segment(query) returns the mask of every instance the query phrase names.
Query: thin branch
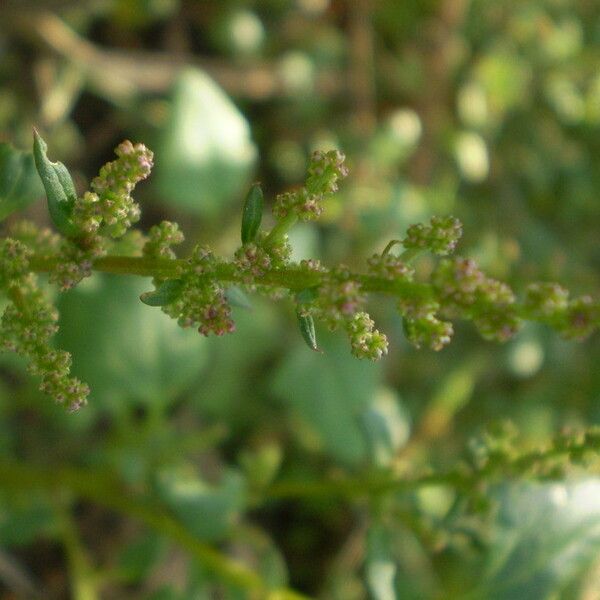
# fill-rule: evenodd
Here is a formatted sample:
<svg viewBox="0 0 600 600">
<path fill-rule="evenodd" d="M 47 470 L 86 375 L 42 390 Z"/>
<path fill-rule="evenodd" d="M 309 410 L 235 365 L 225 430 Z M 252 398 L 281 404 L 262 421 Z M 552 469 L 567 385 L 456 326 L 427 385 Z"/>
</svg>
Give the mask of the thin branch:
<svg viewBox="0 0 600 600">
<path fill-rule="evenodd" d="M 86 75 L 93 86 L 120 101 L 127 101 L 141 93 L 163 93 L 169 90 L 182 69 L 187 66 L 195 66 L 204 70 L 220 84 L 226 91 L 234 96 L 249 98 L 256 101 L 263 101 L 274 97 L 291 95 L 275 64 L 266 61 L 236 66 L 225 60 L 184 56 L 177 53 L 105 49 L 90 42 L 81 36 L 56 15 L 48 10 L 28 11 L 13 10 L 6 13 L 0 27 L 9 32 L 14 29 L 22 36 L 43 44 L 68 61 L 77 65 Z M 325 96 L 344 94 L 346 86 L 344 74 L 339 71 L 328 69 L 317 73 L 315 84 L 317 94 Z"/>
</svg>

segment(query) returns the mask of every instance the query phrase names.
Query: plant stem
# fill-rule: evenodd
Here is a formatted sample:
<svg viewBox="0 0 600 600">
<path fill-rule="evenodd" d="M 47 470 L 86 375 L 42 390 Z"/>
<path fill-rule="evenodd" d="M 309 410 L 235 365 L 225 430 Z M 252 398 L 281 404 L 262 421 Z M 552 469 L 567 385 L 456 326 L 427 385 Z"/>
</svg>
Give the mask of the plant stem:
<svg viewBox="0 0 600 600">
<path fill-rule="evenodd" d="M 115 274 L 165 278 L 177 278 L 188 263 L 185 259 L 177 259 L 113 255 L 100 258 L 93 262 L 93 271 Z M 378 293 L 399 298 L 410 298 L 416 300 L 436 300 L 436 290 L 432 284 L 398 279 L 394 280 L 367 274 L 350 273 L 349 278 L 359 283 L 365 293 Z M 326 274 L 316 271 L 311 271 L 292 264 L 284 268 L 275 269 L 252 278 L 251 284 L 273 286 L 286 289 L 294 294 L 308 288 L 321 286 Z M 243 285 L 248 283 L 248 274 L 242 272 L 232 263 L 218 263 L 213 270 L 202 275 L 207 281 L 214 280 L 220 282 Z M 32 271 L 40 273 L 53 271 L 62 259 L 54 256 L 32 256 L 29 262 Z M 558 323 L 549 318 L 540 317 L 533 314 L 530 309 L 521 303 L 516 302 L 509 306 L 516 316 L 524 320 L 535 321 L 555 327 Z M 399 256 L 404 260 L 409 262 L 423 251 L 419 249 L 408 249 Z M 473 315 L 478 307 L 474 304 L 471 309 Z M 478 308 L 485 313 L 486 305 Z"/>
<path fill-rule="evenodd" d="M 268 235 L 264 243 L 265 247 L 269 247 L 282 239 L 285 234 L 295 225 L 298 219 L 297 215 L 294 212 L 290 211 L 286 216 L 278 221 Z"/>
<path fill-rule="evenodd" d="M 409 248 L 400 253 L 399 257 L 404 263 L 408 264 L 420 255 L 425 251 L 423 248 Z"/>
<path fill-rule="evenodd" d="M 76 525 L 70 513 L 69 507 L 57 501 L 56 511 L 60 525 L 61 538 L 65 549 L 69 565 L 69 574 L 71 582 L 71 592 L 74 600 L 98 600 L 99 596 L 94 579 L 93 567 L 90 563 L 88 555 L 80 540 Z"/>
<path fill-rule="evenodd" d="M 267 585 L 257 573 L 240 563 L 224 555 L 195 537 L 181 524 L 167 513 L 151 504 L 144 498 L 137 498 L 127 491 L 110 475 L 104 472 L 62 467 L 52 469 L 14 462 L 4 462 L 0 463 L 0 479 L 3 489 L 33 489 L 42 488 L 59 491 L 67 489 L 78 497 L 87 499 L 128 516 L 139 520 L 175 542 L 185 549 L 202 565 L 226 582 L 250 593 L 250 598 L 270 599 L 307 600 L 305 596 L 288 589 L 269 590 Z"/>
<path fill-rule="evenodd" d="M 93 270 L 104 273 L 134 275 L 150 277 L 177 278 L 182 268 L 188 263 L 183 259 L 174 259 L 124 256 L 107 256 L 94 261 Z M 293 292 L 320 285 L 323 279 L 323 274 L 315 271 L 310 271 L 294 266 L 270 271 L 260 276 L 255 277 L 253 283 L 276 286 L 286 288 Z M 433 292 L 430 285 L 416 282 L 394 281 L 366 274 L 351 274 L 352 278 L 361 283 L 362 289 L 367 292 L 383 293 L 401 296 L 406 295 L 422 297 L 430 296 Z M 247 274 L 240 273 L 234 264 L 225 263 L 217 265 L 213 272 L 203 275 L 207 280 L 214 279 L 220 281 L 243 284 L 247 282 Z M 31 257 L 30 266 L 34 272 L 50 272 L 55 269 L 60 259 L 55 257 Z"/>
<path fill-rule="evenodd" d="M 589 446 L 584 438 L 567 445 L 550 445 L 547 449 L 527 451 L 512 457 L 502 457 L 492 458 L 482 466 L 470 469 L 461 468 L 413 477 L 400 478 L 390 473 L 382 473 L 375 476 L 308 481 L 281 481 L 270 486 L 265 493 L 266 499 L 279 500 L 305 498 L 329 498 L 350 499 L 381 494 L 388 492 L 412 491 L 424 487 L 434 485 L 447 485 L 466 492 L 476 489 L 478 483 L 485 481 L 491 482 L 498 474 L 505 478 L 510 474 L 516 477 L 530 474 L 533 468 L 544 466 L 548 462 L 566 457 L 579 457 L 587 451 L 600 454 L 600 448 Z"/>
</svg>

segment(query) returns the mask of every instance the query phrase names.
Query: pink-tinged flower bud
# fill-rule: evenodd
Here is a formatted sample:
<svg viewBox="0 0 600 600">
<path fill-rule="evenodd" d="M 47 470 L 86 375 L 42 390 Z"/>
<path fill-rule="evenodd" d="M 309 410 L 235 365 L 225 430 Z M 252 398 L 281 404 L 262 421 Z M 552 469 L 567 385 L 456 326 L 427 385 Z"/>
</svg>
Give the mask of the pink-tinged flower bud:
<svg viewBox="0 0 600 600">
<path fill-rule="evenodd" d="M 420 224 L 412 225 L 407 229 L 407 236 L 402 242 L 405 248 L 410 249 L 429 249 L 432 253 L 442 256 L 448 255 L 454 251 L 459 240 L 462 235 L 462 225 L 460 221 L 453 217 L 448 217 L 444 218 L 435 216 L 431 218 L 429 225 Z"/>
</svg>

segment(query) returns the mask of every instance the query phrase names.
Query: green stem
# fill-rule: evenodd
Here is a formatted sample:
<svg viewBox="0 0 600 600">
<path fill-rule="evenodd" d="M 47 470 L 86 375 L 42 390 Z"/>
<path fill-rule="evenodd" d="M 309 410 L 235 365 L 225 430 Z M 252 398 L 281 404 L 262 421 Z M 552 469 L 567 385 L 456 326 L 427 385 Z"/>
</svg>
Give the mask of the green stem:
<svg viewBox="0 0 600 600">
<path fill-rule="evenodd" d="M 76 525 L 70 513 L 69 508 L 57 502 L 57 511 L 63 545 L 65 549 L 69 566 L 69 574 L 71 582 L 71 592 L 74 600 L 98 600 L 99 596 L 96 586 L 93 570 L 87 553 L 80 540 Z"/>
<path fill-rule="evenodd" d="M 94 261 L 93 269 L 98 272 L 151 277 L 174 278 L 178 276 L 182 267 L 188 263 L 182 259 L 172 259 L 122 256 L 107 256 Z M 270 285 L 286 288 L 293 292 L 321 285 L 324 274 L 292 266 L 275 270 L 254 278 L 253 284 Z M 432 290 L 430 285 L 416 282 L 395 281 L 364 274 L 352 274 L 352 278 L 361 283 L 362 289 L 367 292 L 384 293 L 401 296 L 406 295 L 424 297 L 431 295 Z M 243 284 L 247 282 L 247 274 L 239 272 L 235 265 L 227 263 L 217 265 L 214 271 L 205 275 L 207 280 L 214 279 L 220 281 Z M 54 270 L 61 259 L 54 257 L 32 257 L 29 264 L 34 272 L 50 272 Z"/>
<path fill-rule="evenodd" d="M 398 257 L 406 264 L 408 264 L 423 253 L 425 250 L 421 248 L 410 248 L 403 251 Z"/>
<path fill-rule="evenodd" d="M 398 239 L 392 239 L 386 246 L 383 251 L 381 255 L 382 257 L 387 255 L 391 250 L 394 246 L 402 243 L 402 241 Z"/>
<path fill-rule="evenodd" d="M 236 587 L 247 591 L 257 598 L 282 598 L 290 600 L 306 600 L 306 597 L 288 589 L 268 590 L 267 584 L 252 570 L 240 563 L 224 555 L 196 538 L 181 524 L 167 513 L 152 505 L 145 499 L 136 498 L 118 484 L 113 477 L 103 472 L 94 472 L 88 469 L 64 468 L 51 469 L 13 462 L 0 462 L 0 479 L 3 489 L 43 488 L 58 491 L 67 489 L 80 498 L 84 498 L 138 520 L 174 541 L 187 551 L 206 568 L 226 582 Z"/>
<path fill-rule="evenodd" d="M 577 459 L 588 450 L 600 455 L 600 448 L 587 445 L 584 437 L 583 441 L 564 445 L 551 445 L 547 449 L 528 451 L 513 457 L 500 457 L 491 459 L 481 467 L 469 469 L 461 468 L 443 472 L 425 474 L 420 476 L 399 478 L 389 473 L 383 473 L 374 476 L 311 481 L 281 481 L 270 486 L 265 493 L 266 499 L 277 500 L 306 498 L 349 499 L 377 495 L 389 492 L 413 491 L 420 488 L 435 485 L 447 485 L 466 492 L 476 489 L 478 483 L 492 480 L 499 475 L 506 479 L 508 474 L 520 476 L 530 473 L 532 469 L 543 466 L 551 461 L 567 457 Z"/>
<path fill-rule="evenodd" d="M 188 263 L 185 259 L 176 259 L 126 256 L 105 256 L 94 261 L 93 270 L 105 273 L 166 278 L 177 278 Z M 436 291 L 432 284 L 412 281 L 394 280 L 366 274 L 350 273 L 349 278 L 360 283 L 362 291 L 369 293 L 379 293 L 400 298 L 410 298 L 416 300 L 436 300 Z M 251 284 L 273 286 L 287 289 L 293 293 L 321 285 L 326 274 L 305 269 L 293 265 L 284 268 L 276 269 L 254 277 Z M 210 272 L 202 276 L 208 280 L 246 285 L 248 274 L 242 272 L 232 263 L 220 263 Z M 516 316 L 524 320 L 535 321 L 554 327 L 560 324 L 557 317 L 551 319 L 534 315 L 529 308 L 518 302 L 510 305 Z M 31 270 L 35 272 L 52 272 L 62 259 L 58 257 L 45 257 L 35 256 L 30 259 Z M 423 251 L 419 249 L 408 249 L 399 256 L 404 260 L 409 262 Z M 472 305 L 470 309 L 471 320 L 479 311 L 485 313 L 487 306 Z"/>
<path fill-rule="evenodd" d="M 285 217 L 278 221 L 268 235 L 263 245 L 267 248 L 282 240 L 284 235 L 295 225 L 298 219 L 297 215 L 293 212 L 290 211 Z"/>
</svg>

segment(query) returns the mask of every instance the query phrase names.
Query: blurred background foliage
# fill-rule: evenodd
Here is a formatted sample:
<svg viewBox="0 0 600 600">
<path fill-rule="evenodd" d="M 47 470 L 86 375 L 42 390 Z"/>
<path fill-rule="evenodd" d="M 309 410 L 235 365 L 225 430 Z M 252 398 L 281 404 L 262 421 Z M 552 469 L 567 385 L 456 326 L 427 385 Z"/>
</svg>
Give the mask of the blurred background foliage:
<svg viewBox="0 0 600 600">
<path fill-rule="evenodd" d="M 403 338 L 400 319 L 390 302 L 374 300 L 371 312 L 392 343 L 388 357 L 377 365 L 352 359 L 343 336 L 318 331 L 324 355 L 311 353 L 300 340 L 291 306 L 253 299 L 253 311 L 236 309 L 237 333 L 224 339 L 204 339 L 137 301 L 150 282 L 117 276 L 96 276 L 57 298 L 61 314 L 59 345 L 73 352 L 75 373 L 93 386 L 90 405 L 70 416 L 38 394 L 22 363 L 8 355 L 0 358 L 0 447 L 4 469 L 0 465 L 0 598 L 146 598 L 161 599 L 266 597 L 265 589 L 286 586 L 308 596 L 331 599 L 458 598 L 536 599 L 600 599 L 600 482 L 589 468 L 558 483 L 501 482 L 477 499 L 444 485 L 369 495 L 320 494 L 319 482 L 449 468 L 469 456 L 487 426 L 510 418 L 524 448 L 541 446 L 560 430 L 600 423 L 600 350 L 597 337 L 581 344 L 566 342 L 540 327 L 530 326 L 504 347 L 483 342 L 469 326 L 459 326 L 453 344 L 441 353 L 413 350 Z M 459 253 L 477 258 L 491 275 L 508 281 L 518 292 L 532 280 L 557 280 L 579 293 L 600 291 L 599 201 L 600 175 L 600 8 L 596 0 L 214 0 L 3 0 L 0 9 L 0 137 L 27 150 L 33 124 L 42 130 L 55 158 L 68 164 L 82 190 L 124 137 L 147 143 L 156 153 L 156 172 L 140 189 L 144 229 L 166 217 L 181 223 L 189 247 L 200 240 L 229 255 L 238 243 L 241 201 L 250 182 L 260 179 L 268 197 L 301 181 L 311 150 L 338 147 L 347 154 L 351 174 L 317 226 L 299 226 L 291 236 L 296 255 L 363 268 L 365 258 L 415 223 L 436 214 L 455 214 L 466 226 Z M 42 201 L 29 205 L 25 217 L 49 224 Z M 240 561 L 263 582 L 237 576 L 229 561 Z M 433 266 L 424 258 L 418 265 L 425 273 Z"/>
</svg>

